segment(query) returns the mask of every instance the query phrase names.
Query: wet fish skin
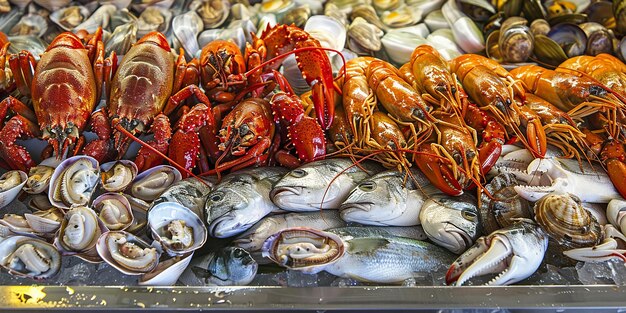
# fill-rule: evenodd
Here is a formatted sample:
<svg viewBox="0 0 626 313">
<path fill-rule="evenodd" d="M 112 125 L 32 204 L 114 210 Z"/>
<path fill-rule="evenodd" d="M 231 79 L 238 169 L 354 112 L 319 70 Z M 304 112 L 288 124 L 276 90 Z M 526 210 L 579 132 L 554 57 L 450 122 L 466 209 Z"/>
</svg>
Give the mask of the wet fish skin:
<svg viewBox="0 0 626 313">
<path fill-rule="evenodd" d="M 207 194 L 211 191 L 211 189 L 215 184 L 214 182 L 207 180 L 202 180 L 206 183 L 201 182 L 196 178 L 188 178 L 177 182 L 172 185 L 156 199 L 151 203 L 150 208 L 151 208 L 157 204 L 164 202 L 176 202 L 192 210 L 201 220 L 205 220 L 204 215 L 204 206 Z"/>
<path fill-rule="evenodd" d="M 210 236 L 218 238 L 232 237 L 245 231 L 271 212 L 281 212 L 279 208 L 273 204 L 269 197 L 270 191 L 275 183 L 286 173 L 287 169 L 280 167 L 264 167 L 244 170 L 229 174 L 208 194 L 204 209 Z"/>
<path fill-rule="evenodd" d="M 201 256 L 194 256 L 189 266 L 181 276 L 180 281 L 186 285 L 195 286 L 201 285 L 216 286 L 243 286 L 249 284 L 254 278 L 258 269 L 258 265 L 246 250 L 238 247 L 226 247 L 217 251 Z"/>
<path fill-rule="evenodd" d="M 311 162 L 289 172 L 275 185 L 271 192 L 272 201 L 279 207 L 285 210 L 297 212 L 315 211 L 320 209 L 337 209 L 347 197 L 350 191 L 362 180 L 383 170 L 382 166 L 377 163 L 365 161 L 356 166 L 352 160 L 345 158 L 330 158 L 322 160 Z"/>
</svg>

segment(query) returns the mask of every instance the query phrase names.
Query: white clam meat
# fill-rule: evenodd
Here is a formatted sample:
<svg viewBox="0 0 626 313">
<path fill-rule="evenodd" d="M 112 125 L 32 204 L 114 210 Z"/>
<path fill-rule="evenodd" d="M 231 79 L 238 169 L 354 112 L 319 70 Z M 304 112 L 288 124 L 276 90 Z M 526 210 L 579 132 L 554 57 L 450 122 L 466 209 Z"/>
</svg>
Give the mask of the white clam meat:
<svg viewBox="0 0 626 313">
<path fill-rule="evenodd" d="M 51 179 L 49 190 L 49 198 L 51 203 L 55 206 L 61 208 L 68 208 L 76 205 L 80 206 L 88 203 L 99 181 L 100 170 L 98 162 L 93 158 L 86 156 L 78 156 L 69 158 L 60 164 L 55 170 Z"/>
<path fill-rule="evenodd" d="M 182 176 L 178 170 L 171 166 L 161 165 L 162 166 L 157 166 L 143 172 L 137 176 L 131 187 L 131 195 L 140 199 L 147 201 L 151 201 L 155 199 L 165 191 L 170 186 L 174 183 L 182 179 Z"/>
<path fill-rule="evenodd" d="M 12 236 L 0 242 L 0 265 L 6 269 L 12 274 L 23 277 L 29 277 L 35 279 L 42 279 L 49 278 L 58 273 L 61 267 L 61 256 L 55 247 L 41 240 L 23 236 Z"/>
<path fill-rule="evenodd" d="M 148 214 L 148 225 L 155 240 L 159 241 L 165 250 L 171 254 L 178 255 L 185 254 L 200 248 L 205 242 L 207 238 L 207 230 L 200 218 L 188 208 L 174 202 L 163 202 L 152 207 Z"/>
<path fill-rule="evenodd" d="M 129 275 L 138 275 L 149 272 L 155 268 L 158 263 L 159 257 L 159 253 L 156 248 L 149 246 L 147 243 L 131 234 L 124 231 L 110 231 L 101 235 L 98 241 L 97 248 L 98 253 L 103 260 L 123 273 Z"/>
<path fill-rule="evenodd" d="M 134 180 L 137 175 L 138 169 L 134 162 L 126 160 L 117 161 L 106 163 L 101 166 L 102 174 L 102 188 L 111 192 L 124 190 Z"/>
<path fill-rule="evenodd" d="M 123 230 L 129 227 L 134 222 L 134 218 L 131 206 L 128 200 L 122 194 L 114 193 L 105 193 L 94 200 L 92 205 L 98 214 L 99 218 L 109 230 Z"/>
<path fill-rule="evenodd" d="M 0 178 L 0 208 L 4 207 L 14 200 L 19 194 L 20 191 L 26 183 L 28 177 L 26 173 L 18 170 L 14 170 L 4 173 Z"/>
<path fill-rule="evenodd" d="M 56 240 L 56 245 L 66 252 L 73 253 L 79 253 L 88 251 L 94 247 L 100 234 L 102 233 L 102 229 L 98 221 L 98 218 L 96 214 L 93 210 L 86 207 L 74 207 L 66 213 Z"/>
</svg>

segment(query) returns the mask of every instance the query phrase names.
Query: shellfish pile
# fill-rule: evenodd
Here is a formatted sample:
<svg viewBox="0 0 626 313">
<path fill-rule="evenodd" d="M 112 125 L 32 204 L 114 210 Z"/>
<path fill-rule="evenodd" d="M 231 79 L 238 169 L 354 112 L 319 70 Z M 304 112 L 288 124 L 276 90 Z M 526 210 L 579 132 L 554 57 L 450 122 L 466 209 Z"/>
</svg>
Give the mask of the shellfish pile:
<svg viewBox="0 0 626 313">
<path fill-rule="evenodd" d="M 68 263 L 112 271 L 138 285 L 232 285 L 263 284 L 258 268 L 273 262 L 288 271 L 384 284 L 410 283 L 417 273 L 428 273 L 440 285 L 535 283 L 552 266 L 565 269 L 608 260 L 609 267 L 624 259 L 625 232 L 626 152 L 624 140 L 626 117 L 626 1 L 519 1 L 449 0 L 445 1 L 387 0 L 149 1 L 11 1 L 0 2 L 0 207 L 0 266 L 16 277 L 52 282 L 69 271 Z"/>
</svg>

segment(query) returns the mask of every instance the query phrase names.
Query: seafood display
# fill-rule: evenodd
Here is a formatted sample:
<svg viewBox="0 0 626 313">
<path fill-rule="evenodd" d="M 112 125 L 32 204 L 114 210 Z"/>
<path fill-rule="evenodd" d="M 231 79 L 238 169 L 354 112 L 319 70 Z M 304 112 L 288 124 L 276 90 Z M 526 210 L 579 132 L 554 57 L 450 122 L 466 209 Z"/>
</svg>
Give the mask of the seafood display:
<svg viewBox="0 0 626 313">
<path fill-rule="evenodd" d="M 626 238 L 626 1 L 485 1 L 481 0 L 393 1 L 362 0 L 282 1 L 187 0 L 175 1 L 0 1 L 0 268 L 19 279 L 52 282 L 65 273 L 67 258 L 85 266 L 107 267 L 138 285 L 237 286 L 266 284 L 269 271 L 297 277 L 333 277 L 340 284 L 414 284 L 423 277 L 431 285 L 492 285 L 531 284 L 551 269 L 580 268 L 593 263 L 625 261 Z"/>
</svg>

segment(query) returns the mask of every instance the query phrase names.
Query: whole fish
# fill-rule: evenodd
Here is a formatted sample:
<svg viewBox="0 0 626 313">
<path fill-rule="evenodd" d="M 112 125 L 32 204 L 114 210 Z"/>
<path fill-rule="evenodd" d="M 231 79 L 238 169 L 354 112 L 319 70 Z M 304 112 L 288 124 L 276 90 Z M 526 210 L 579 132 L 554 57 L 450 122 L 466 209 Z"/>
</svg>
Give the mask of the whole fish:
<svg viewBox="0 0 626 313">
<path fill-rule="evenodd" d="M 454 253 L 458 254 L 462 253 L 474 244 L 475 240 L 479 237 L 480 233 L 477 203 L 476 198 L 468 194 L 455 197 L 442 194 L 434 195 L 423 204 L 420 214 L 421 224 L 426 234 L 430 240 Z"/>
<path fill-rule="evenodd" d="M 191 286 L 213 285 L 222 286 L 241 286 L 249 284 L 254 278 L 257 272 L 258 265 L 246 250 L 238 247 L 226 247 L 219 250 L 199 257 L 195 256 L 194 257 L 179 279 L 184 285 Z"/>
<path fill-rule="evenodd" d="M 280 212 L 279 208 L 274 205 L 270 199 L 269 194 L 272 187 L 288 170 L 281 167 L 264 167 L 260 168 L 248 169 L 229 174 L 223 178 L 207 196 L 205 207 L 206 220 L 208 225 L 209 235 L 218 238 L 226 238 L 242 233 L 271 212 Z"/>
<path fill-rule="evenodd" d="M 379 226 L 412 226 L 420 224 L 419 217 L 420 210 L 428 195 L 437 192 L 435 188 L 422 173 L 417 170 L 412 170 L 412 175 L 410 176 L 396 170 L 391 170 L 379 173 L 360 182 L 350 193 L 347 199 L 340 205 L 341 217 L 346 221 Z"/>
<path fill-rule="evenodd" d="M 234 240 L 232 244 L 242 248 L 249 252 L 255 260 L 260 263 L 266 263 L 267 259 L 261 257 L 261 249 L 264 241 L 272 235 L 286 228 L 299 227 L 308 227 L 320 230 L 323 230 L 345 226 L 347 224 L 340 217 L 338 212 L 333 210 L 321 212 L 290 213 L 268 216 L 264 218 Z"/>
<path fill-rule="evenodd" d="M 321 209 L 337 209 L 346 198 L 351 190 L 362 180 L 381 171 L 382 167 L 378 164 L 373 162 L 363 162 L 356 166 L 352 160 L 345 158 L 330 158 L 322 160 L 311 162 L 291 171 L 280 180 L 271 191 L 271 197 L 275 204 L 284 210 L 300 212 L 307 211 L 315 211 Z"/>
<path fill-rule="evenodd" d="M 321 231 L 308 228 L 293 228 L 284 230 L 268 238 L 264 244 L 263 253 L 273 261 L 290 269 L 299 270 L 309 273 L 315 273 L 324 270 L 334 275 L 366 282 L 389 283 L 397 283 L 413 277 L 418 273 L 433 272 L 446 267 L 453 261 L 455 256 L 445 249 L 426 242 L 391 235 L 382 229 L 356 228 L 343 228 Z"/>
<path fill-rule="evenodd" d="M 200 219 L 204 220 L 204 207 L 207 195 L 215 184 L 213 182 L 206 180 L 201 181 L 196 178 L 187 178 L 173 184 L 168 188 L 156 199 L 152 203 L 150 207 L 162 202 L 176 202 L 190 209 L 197 214 Z"/>
</svg>

